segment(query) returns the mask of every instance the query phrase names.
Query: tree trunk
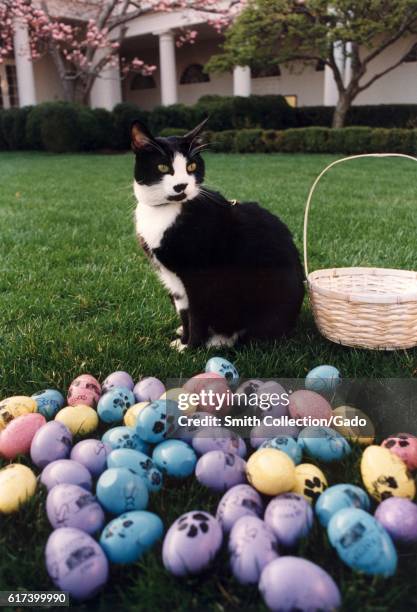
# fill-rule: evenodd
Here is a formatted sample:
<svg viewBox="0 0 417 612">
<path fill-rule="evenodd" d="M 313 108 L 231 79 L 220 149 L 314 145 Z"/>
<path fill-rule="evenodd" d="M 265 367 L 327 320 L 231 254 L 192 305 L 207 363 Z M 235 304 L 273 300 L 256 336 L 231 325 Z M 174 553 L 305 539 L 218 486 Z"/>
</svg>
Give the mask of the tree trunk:
<svg viewBox="0 0 417 612">
<path fill-rule="evenodd" d="M 346 92 L 340 92 L 338 101 L 334 111 L 333 117 L 332 128 L 339 128 L 344 127 L 347 113 L 351 105 L 352 97 Z"/>
</svg>

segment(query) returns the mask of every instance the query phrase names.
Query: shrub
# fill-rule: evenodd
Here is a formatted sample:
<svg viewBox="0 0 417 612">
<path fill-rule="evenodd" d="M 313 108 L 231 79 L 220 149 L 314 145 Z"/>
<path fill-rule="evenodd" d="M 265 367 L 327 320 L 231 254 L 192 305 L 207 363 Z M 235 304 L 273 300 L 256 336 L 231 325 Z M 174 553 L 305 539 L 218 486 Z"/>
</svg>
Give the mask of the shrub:
<svg viewBox="0 0 417 612">
<path fill-rule="evenodd" d="M 270 130 L 263 130 L 261 137 L 265 148 L 265 152 L 278 152 L 282 151 L 282 146 L 284 135 L 284 131 Z"/>
<path fill-rule="evenodd" d="M 31 110 L 31 107 L 24 107 L 22 108 L 12 108 L 2 112 L 0 130 L 2 134 L 2 139 L 6 148 L 13 150 L 21 150 L 27 148 L 26 133 L 26 124 L 28 115 Z"/>
<path fill-rule="evenodd" d="M 247 129 L 238 131 L 237 130 L 234 141 L 235 151 L 243 153 L 262 152 L 266 152 L 266 147 L 264 142 L 262 138 L 262 129 Z"/>
<path fill-rule="evenodd" d="M 162 137 L 179 136 L 184 136 L 188 131 L 188 129 L 182 128 L 171 128 L 167 127 L 169 128 L 165 128 L 158 134 Z"/>
<path fill-rule="evenodd" d="M 111 148 L 116 149 L 126 150 L 130 148 L 130 127 L 135 118 L 147 124 L 149 123 L 149 112 L 140 109 L 137 105 L 129 103 L 122 103 L 115 106 L 113 110 L 113 127 L 114 131 L 113 138 L 113 142 Z"/>
<path fill-rule="evenodd" d="M 217 152 L 231 152 L 235 151 L 235 142 L 236 130 L 224 130 L 226 131 L 215 132 L 211 132 L 210 145 L 210 150 Z"/>
<path fill-rule="evenodd" d="M 159 134 L 164 129 L 168 127 L 173 128 L 182 128 L 187 130 L 192 128 L 197 122 L 195 118 L 195 112 L 193 107 L 182 105 L 184 104 L 175 104 L 168 106 L 158 106 L 150 113 L 149 120 L 149 126 L 152 132 Z"/>
<path fill-rule="evenodd" d="M 91 128 L 96 130 L 95 140 L 95 144 L 94 148 L 99 149 L 110 149 L 115 148 L 113 144 L 115 139 L 114 120 L 113 114 L 108 110 L 101 108 L 90 109 L 90 111 L 96 120 L 91 123 Z M 88 130 L 89 124 L 88 121 L 84 128 Z"/>
</svg>

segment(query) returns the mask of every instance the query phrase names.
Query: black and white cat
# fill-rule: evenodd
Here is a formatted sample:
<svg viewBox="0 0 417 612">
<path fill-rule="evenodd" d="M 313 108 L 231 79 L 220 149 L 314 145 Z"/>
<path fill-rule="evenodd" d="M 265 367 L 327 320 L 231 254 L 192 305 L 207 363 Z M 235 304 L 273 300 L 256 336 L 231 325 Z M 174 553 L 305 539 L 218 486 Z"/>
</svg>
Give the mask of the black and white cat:
<svg viewBox="0 0 417 612">
<path fill-rule="evenodd" d="M 254 202 L 237 203 L 229 201 L 220 194 L 202 187 L 204 176 L 204 162 L 200 154 L 203 146 L 199 137 L 205 121 L 183 137 L 153 137 L 145 125 L 136 120 L 131 127 L 132 148 L 136 156 L 134 175 L 134 192 L 138 203 L 135 214 L 136 230 L 140 241 L 170 295 L 182 322 L 181 339 L 170 344 L 179 350 L 188 347 L 232 346 L 239 340 L 276 340 L 289 333 L 295 325 L 304 298 L 303 275 L 298 253 L 288 229 L 278 218 Z"/>
</svg>

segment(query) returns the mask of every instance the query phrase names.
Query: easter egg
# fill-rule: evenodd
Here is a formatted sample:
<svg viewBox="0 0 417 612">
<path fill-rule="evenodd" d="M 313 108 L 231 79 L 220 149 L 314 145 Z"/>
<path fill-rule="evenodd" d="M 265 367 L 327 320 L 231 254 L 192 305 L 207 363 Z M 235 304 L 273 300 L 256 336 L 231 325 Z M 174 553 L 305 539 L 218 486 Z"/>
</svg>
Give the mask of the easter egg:
<svg viewBox="0 0 417 612">
<path fill-rule="evenodd" d="M 92 534 L 101 529 L 105 520 L 104 512 L 94 496 L 84 488 L 73 484 L 63 483 L 55 486 L 49 491 L 46 502 L 46 508 L 48 519 L 54 529 L 62 527 L 73 527 Z"/>
<path fill-rule="evenodd" d="M 158 400 L 162 396 L 165 391 L 165 387 L 163 383 L 158 379 L 154 377 L 147 377 L 140 380 L 134 387 L 133 391 L 135 398 L 136 402 L 145 402 L 143 401 L 152 402 Z"/>
<path fill-rule="evenodd" d="M 67 592 L 75 599 L 81 601 L 93 597 L 104 586 L 108 578 L 108 561 L 101 547 L 90 535 L 76 528 L 62 527 L 52 532 L 48 539 L 45 551 L 46 567 L 49 575 L 54 584 L 62 591 Z"/>
<path fill-rule="evenodd" d="M 231 530 L 228 546 L 230 554 L 230 564 L 233 575 L 241 584 L 254 584 L 258 582 L 263 568 L 269 563 L 278 557 L 276 536 L 267 524 L 259 518 L 255 516 L 244 516 L 237 521 L 233 526 Z"/>
<path fill-rule="evenodd" d="M 395 573 L 397 565 L 397 554 L 391 539 L 387 532 L 374 517 L 363 510 L 358 508 L 345 508 L 337 512 L 330 520 L 327 530 L 330 542 L 337 552 L 342 561 L 352 569 L 372 575 L 391 576 Z"/>
<path fill-rule="evenodd" d="M 334 394 L 337 388 L 342 383 L 342 378 L 338 369 L 330 365 L 322 365 L 316 367 L 309 371 L 305 379 L 305 387 L 307 390 L 330 395 Z"/>
<path fill-rule="evenodd" d="M 258 492 L 252 486 L 245 484 L 241 484 L 231 488 L 224 494 L 219 503 L 217 508 L 216 517 L 225 533 L 229 533 L 233 525 L 243 516 L 252 516 L 261 517 L 263 513 L 263 504 L 262 499 Z"/>
<path fill-rule="evenodd" d="M 140 412 L 137 418 L 136 425 L 136 432 L 141 439 L 150 443 L 157 444 L 167 438 L 168 436 L 173 435 L 177 427 L 178 411 L 178 407 L 177 403 L 171 400 L 156 400 L 151 403 L 142 410 Z"/>
<path fill-rule="evenodd" d="M 113 450 L 119 448 L 127 448 L 137 450 L 146 453 L 149 451 L 149 444 L 141 440 L 134 429 L 126 426 L 119 426 L 110 429 L 105 432 L 102 437 L 102 442 L 110 446 Z"/>
<path fill-rule="evenodd" d="M 375 437 L 375 428 L 369 417 L 365 413 L 358 409 L 350 406 L 339 406 L 333 410 L 333 416 L 332 427 L 344 437 L 350 441 L 359 443 L 359 444 L 364 446 L 372 444 Z"/>
<path fill-rule="evenodd" d="M 110 445 L 104 443 L 96 439 L 87 439 L 79 442 L 72 448 L 70 456 L 71 460 L 75 461 L 86 467 L 94 478 L 99 476 L 107 467 L 107 458 L 112 449 Z"/>
<path fill-rule="evenodd" d="M 18 417 L 11 421 L 7 427 L 0 433 L 0 455 L 8 459 L 12 459 L 21 454 L 26 454 L 29 452 L 32 440 L 35 434 L 46 422 L 45 417 L 38 413 L 29 413 Z"/>
<path fill-rule="evenodd" d="M 198 402 L 192 400 L 191 394 L 184 390 L 184 388 L 172 388 L 163 393 L 159 399 L 162 400 L 172 400 L 178 403 L 178 409 L 180 414 L 190 416 L 195 413 L 197 408 Z"/>
<path fill-rule="evenodd" d="M 407 433 L 399 433 L 389 437 L 382 442 L 382 446 L 388 449 L 402 460 L 406 465 L 408 469 L 412 471 L 417 469 L 417 437 Z"/>
<path fill-rule="evenodd" d="M 288 395 L 284 388 L 277 381 L 267 381 L 260 385 L 256 392 L 258 399 L 258 415 L 263 416 L 270 415 L 274 417 L 278 417 L 289 416 L 288 408 L 289 402 Z"/>
<path fill-rule="evenodd" d="M 266 425 L 262 423 L 261 425 L 257 425 L 250 430 L 250 443 L 253 448 L 259 448 L 264 444 L 276 438 L 286 437 L 297 438 L 301 428 L 294 425 L 282 425 L 278 426 L 270 425 Z"/>
<path fill-rule="evenodd" d="M 184 441 L 190 444 L 192 443 L 192 440 L 197 431 L 204 428 L 201 425 L 202 418 L 203 419 L 212 417 L 209 413 L 197 411 L 191 415 L 187 416 L 185 424 L 183 422 L 179 417 L 178 423 L 178 427 L 175 433 L 176 438 Z"/>
<path fill-rule="evenodd" d="M 226 453 L 232 453 L 237 454 L 241 457 L 245 457 L 247 452 L 246 445 L 243 439 L 233 431 L 225 428 L 216 426 L 214 427 L 200 428 L 192 438 L 192 445 L 197 454 L 202 455 L 213 450 L 221 450 Z"/>
<path fill-rule="evenodd" d="M 378 506 L 375 512 L 375 518 L 385 529 L 394 541 L 406 544 L 417 543 L 417 504 L 408 499 L 397 497 L 391 497 L 381 502 Z"/>
<path fill-rule="evenodd" d="M 14 396 L 5 399 L 0 404 L 0 431 L 6 427 L 12 420 L 22 415 L 31 413 L 36 411 L 36 402 L 32 398 L 24 396 Z"/>
<path fill-rule="evenodd" d="M 225 414 L 229 411 L 233 404 L 233 397 L 230 391 L 227 380 L 222 375 L 212 372 L 206 372 L 197 375 L 188 380 L 184 385 L 184 389 L 191 394 L 192 399 L 197 398 L 199 410 L 219 415 Z"/>
<path fill-rule="evenodd" d="M 195 510 L 182 515 L 171 525 L 164 539 L 162 552 L 163 564 L 168 571 L 179 577 L 191 574 L 198 574 L 208 567 L 220 549 L 223 537 L 221 528 L 217 520 L 211 515 L 205 511 Z"/>
<path fill-rule="evenodd" d="M 49 463 L 58 459 L 62 459 L 68 457 L 70 453 L 72 442 L 72 435 L 68 428 L 63 424 L 57 421 L 50 421 L 37 430 L 32 440 L 30 450 L 31 459 L 36 466 L 42 469 Z"/>
<path fill-rule="evenodd" d="M 88 405 L 76 405 L 74 406 L 68 406 L 60 410 L 55 416 L 55 420 L 60 422 L 67 426 L 73 435 L 86 435 L 93 432 L 97 429 L 99 421 L 96 411 Z"/>
<path fill-rule="evenodd" d="M 36 393 L 31 396 L 35 401 L 37 405 L 37 411 L 41 414 L 48 420 L 52 419 L 59 410 L 65 406 L 65 400 L 63 396 L 58 390 L 52 389 L 46 389 Z"/>
<path fill-rule="evenodd" d="M 92 478 L 90 473 L 85 466 L 70 459 L 61 459 L 49 463 L 42 471 L 40 480 L 47 488 L 49 491 L 53 487 L 58 484 L 64 483 L 77 485 L 89 491 L 92 489 Z"/>
<path fill-rule="evenodd" d="M 246 462 L 238 455 L 215 450 L 202 455 L 198 461 L 196 467 L 196 479 L 203 485 L 214 491 L 224 492 L 234 486 L 246 482 Z"/>
<path fill-rule="evenodd" d="M 211 357 L 207 362 L 205 368 L 205 373 L 215 373 L 220 375 L 224 377 L 228 382 L 231 386 L 235 386 L 239 381 L 239 374 L 237 370 L 233 364 L 229 361 L 222 357 Z"/>
<path fill-rule="evenodd" d="M 101 387 L 99 382 L 91 374 L 83 374 L 74 379 L 69 388 L 68 392 L 67 401 L 68 405 L 72 406 L 81 404 L 82 405 L 87 405 L 91 407 L 95 407 L 101 395 Z"/>
<path fill-rule="evenodd" d="M 135 404 L 128 409 L 124 415 L 123 420 L 124 424 L 129 427 L 135 428 L 136 424 L 137 417 L 140 411 L 148 405 L 149 405 L 149 402 L 141 402 Z"/>
<path fill-rule="evenodd" d="M 374 445 L 367 447 L 363 453 L 361 461 L 361 471 L 362 479 L 369 494 L 378 501 L 385 499 L 392 496 L 404 497 L 412 499 L 414 498 L 416 491 L 415 483 L 409 472 L 405 463 L 396 455 L 386 448 Z"/>
<path fill-rule="evenodd" d="M 366 492 L 361 488 L 351 484 L 337 484 L 326 489 L 318 498 L 315 507 L 315 512 L 322 526 L 327 527 L 330 520 L 333 515 L 340 510 L 346 508 L 360 508 L 367 511 L 370 511 L 370 501 Z"/>
<path fill-rule="evenodd" d="M 304 453 L 317 460 L 327 463 L 340 460 L 347 456 L 351 451 L 349 444 L 344 438 L 333 429 L 326 427 L 305 427 L 300 433 L 298 439 L 298 443 Z"/>
<path fill-rule="evenodd" d="M 295 481 L 295 469 L 294 462 L 282 451 L 271 448 L 264 448 L 258 450 L 252 454 L 247 463 L 247 477 L 250 484 L 256 489 L 262 493 L 269 495 L 277 495 L 281 493 L 289 491 L 294 487 Z"/>
<path fill-rule="evenodd" d="M 303 496 L 295 493 L 284 493 L 271 500 L 266 508 L 264 520 L 276 536 L 278 543 L 287 548 L 291 548 L 297 545 L 300 539 L 307 536 L 313 524 L 313 512 L 310 505 Z"/>
<path fill-rule="evenodd" d="M 133 563 L 140 559 L 144 553 L 155 545 L 157 541 L 161 539 L 164 531 L 162 520 L 156 514 L 146 511 L 132 511 L 125 513 L 114 519 L 106 525 L 100 537 L 100 544 L 110 562 L 120 564 Z"/>
<path fill-rule="evenodd" d="M 340 608 L 342 602 L 339 590 L 332 577 L 320 567 L 308 560 L 292 556 L 283 556 L 273 561 L 264 568 L 259 583 L 259 589 L 268 609 L 275 612 L 314 611 L 331 612 Z"/>
<path fill-rule="evenodd" d="M 244 410 L 248 413 L 248 411 L 255 413 L 257 408 L 258 400 L 257 391 L 259 387 L 263 384 L 263 381 L 255 379 L 250 379 L 241 383 L 237 388 L 234 393 L 233 400 L 233 405 L 239 409 Z"/>
<path fill-rule="evenodd" d="M 26 502 L 30 498 L 34 495 L 36 487 L 36 478 L 33 472 L 26 466 L 19 464 L 10 464 L 0 469 L 0 512 L 6 514 L 19 510 L 20 506 Z"/>
<path fill-rule="evenodd" d="M 156 466 L 164 473 L 171 477 L 180 478 L 185 478 L 193 474 L 196 465 L 197 459 L 195 452 L 189 445 L 182 441 L 174 440 L 167 440 L 158 444 L 154 449 L 152 454 L 152 458 Z"/>
<path fill-rule="evenodd" d="M 304 463 L 295 467 L 295 483 L 292 491 L 304 496 L 306 500 L 311 503 L 315 501 L 328 485 L 326 477 L 318 467 L 312 464 Z"/>
<path fill-rule="evenodd" d="M 127 388 L 132 391 L 134 387 L 134 382 L 131 376 L 127 372 L 121 371 L 117 371 L 112 373 L 103 381 L 102 386 L 102 394 L 106 393 L 115 387 L 123 387 Z"/>
<path fill-rule="evenodd" d="M 150 457 L 142 452 L 127 448 L 121 448 L 112 451 L 108 456 L 107 463 L 109 468 L 118 467 L 125 467 L 139 475 L 144 481 L 149 490 L 154 492 L 158 491 L 162 488 L 163 480 L 162 474 Z"/>
<path fill-rule="evenodd" d="M 330 404 L 324 397 L 313 391 L 307 390 L 298 390 L 290 395 L 288 408 L 290 415 L 293 419 L 299 419 L 309 417 L 320 419 L 325 419 L 329 420 L 332 414 L 332 409 Z"/>
<path fill-rule="evenodd" d="M 107 511 L 118 515 L 131 510 L 142 510 L 147 507 L 149 495 L 147 486 L 141 477 L 137 474 L 125 467 L 118 467 L 108 469 L 101 474 L 97 483 L 96 494 L 99 501 Z"/>
<path fill-rule="evenodd" d="M 292 437 L 288 436 L 280 436 L 265 440 L 260 446 L 260 448 L 272 448 L 283 451 L 285 453 L 291 458 L 296 465 L 300 463 L 302 459 L 302 450 L 299 444 Z"/>
<path fill-rule="evenodd" d="M 115 387 L 100 397 L 97 406 L 97 412 L 101 421 L 108 423 L 117 423 L 122 421 L 125 413 L 129 408 L 135 404 L 135 399 L 132 391 L 125 387 Z"/>
</svg>

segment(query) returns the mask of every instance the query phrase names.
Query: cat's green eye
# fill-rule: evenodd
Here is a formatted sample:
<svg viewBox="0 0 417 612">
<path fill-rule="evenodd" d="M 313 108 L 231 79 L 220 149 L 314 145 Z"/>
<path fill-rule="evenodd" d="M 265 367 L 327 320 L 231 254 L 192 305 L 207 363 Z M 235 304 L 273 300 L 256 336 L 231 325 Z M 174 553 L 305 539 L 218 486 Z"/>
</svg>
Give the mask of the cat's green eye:
<svg viewBox="0 0 417 612">
<path fill-rule="evenodd" d="M 170 170 L 169 166 L 164 164 L 159 164 L 158 166 L 158 170 L 162 173 L 168 173 Z"/>
<path fill-rule="evenodd" d="M 187 171 L 190 172 L 194 172 L 196 170 L 197 166 L 196 162 L 192 162 L 187 165 Z"/>
</svg>

